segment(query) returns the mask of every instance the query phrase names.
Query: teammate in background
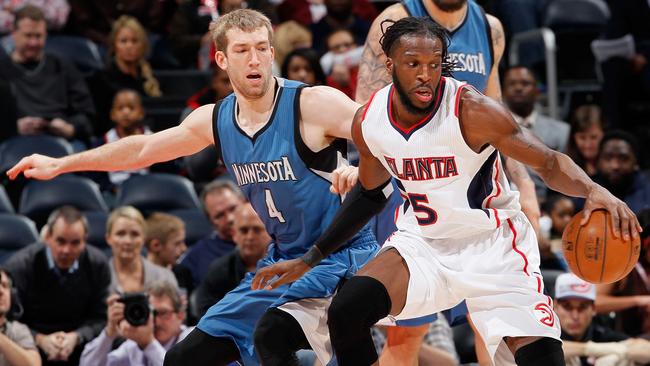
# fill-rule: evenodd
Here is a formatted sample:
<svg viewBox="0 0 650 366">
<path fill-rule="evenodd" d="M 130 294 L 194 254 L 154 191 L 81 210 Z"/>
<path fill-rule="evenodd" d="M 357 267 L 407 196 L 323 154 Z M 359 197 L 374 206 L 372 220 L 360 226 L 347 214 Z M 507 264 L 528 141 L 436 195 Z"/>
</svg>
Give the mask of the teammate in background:
<svg viewBox="0 0 650 366">
<path fill-rule="evenodd" d="M 532 227 L 520 209 L 517 192 L 510 190 L 508 180 L 502 172 L 500 152 L 532 167 L 551 188 L 568 195 L 586 197 L 584 225 L 593 209 L 604 208 L 610 212 L 615 236 L 637 237 L 641 228 L 633 213 L 624 203 L 596 184 L 567 156 L 549 149 L 526 130 L 522 130 L 503 106 L 457 80 L 447 77 L 450 67 L 445 29 L 431 22 L 409 17 L 401 19 L 388 27 L 381 41 L 382 50 L 387 54 L 386 67 L 394 82 L 376 92 L 355 116 L 352 129 L 353 139 L 360 153 L 359 186 L 353 189 L 325 233 L 304 256 L 260 269 L 252 283 L 255 288 L 272 288 L 296 280 L 335 250 L 385 206 L 393 177 L 406 200 L 397 220 L 398 229 L 383 246 L 382 251 L 341 288 L 328 310 L 328 324 L 332 343 L 340 366 L 377 364 L 377 356 L 370 335 L 370 327 L 385 317 L 395 320 L 413 319 L 448 309 L 465 300 L 470 314 L 493 362 L 500 365 L 507 361 L 523 366 L 564 365 L 559 323 L 551 307 L 551 299 L 544 295 L 539 267 L 539 252 Z"/>
<path fill-rule="evenodd" d="M 497 18 L 484 12 L 482 8 L 473 0 L 404 0 L 385 9 L 374 21 L 367 37 L 359 69 L 356 96 L 356 101 L 362 104 L 367 103 L 372 93 L 392 82 L 391 77 L 386 71 L 385 65 L 386 57 L 379 43 L 383 33 L 381 25 L 384 20 L 390 19 L 395 21 L 408 16 L 429 18 L 449 32 L 451 39 L 449 48 L 450 60 L 456 64 L 453 73 L 454 78 L 464 81 L 495 100 L 501 101 L 501 93 L 498 68 L 505 46 L 503 27 Z M 541 214 L 535 191 L 535 186 L 526 169 L 522 164 L 512 159 L 505 159 L 506 169 L 512 181 L 519 189 L 522 209 L 533 225 L 535 232 L 539 234 L 539 219 Z M 394 351 L 401 350 L 399 354 L 386 353 L 382 355 L 382 362 L 393 363 L 406 358 L 412 359 L 405 364 L 413 363 L 422 339 L 427 329 L 426 325 L 399 330 L 392 328 L 387 329 L 389 344 L 402 343 L 402 348 L 395 347 Z M 387 209 L 379 216 L 377 239 L 381 242 L 395 230 L 393 219 L 396 206 L 402 203 L 402 198 L 393 197 Z M 462 313 L 465 309 L 461 306 L 453 312 Z"/>
<path fill-rule="evenodd" d="M 211 144 L 215 144 L 226 166 L 262 220 L 274 241 L 259 267 L 302 256 L 328 225 L 341 203 L 341 198 L 329 192 L 331 179 L 347 182 L 347 170 L 337 176 L 333 171 L 345 162 L 346 138 L 350 140 L 351 122 L 359 105 L 337 90 L 325 86 L 303 88 L 303 84 L 273 77 L 271 71 L 273 56 L 271 22 L 257 11 L 243 9 L 224 14 L 211 28 L 216 45 L 215 63 L 228 73 L 235 92 L 217 104 L 199 107 L 178 126 L 150 135 L 131 136 L 86 152 L 57 159 L 39 155 L 25 157 L 7 173 L 12 180 L 23 171 L 27 178 L 49 179 L 64 173 L 86 170 L 110 171 L 139 168 L 198 152 Z M 251 291 L 251 273 L 238 286 L 211 308 L 189 335 L 166 354 L 165 365 L 224 365 L 241 358 L 245 365 L 297 365 L 295 350 L 311 346 L 325 365 L 331 357 L 328 335 L 314 331 L 324 320 L 332 296 L 341 280 L 351 276 L 376 253 L 378 246 L 370 230 L 365 228 L 352 238 L 345 247 L 325 260 L 308 275 L 295 283 L 269 291 Z M 335 184 L 334 190 L 346 190 L 339 184 Z M 327 106 L 329 113 L 322 113 L 323 106 Z"/>
</svg>

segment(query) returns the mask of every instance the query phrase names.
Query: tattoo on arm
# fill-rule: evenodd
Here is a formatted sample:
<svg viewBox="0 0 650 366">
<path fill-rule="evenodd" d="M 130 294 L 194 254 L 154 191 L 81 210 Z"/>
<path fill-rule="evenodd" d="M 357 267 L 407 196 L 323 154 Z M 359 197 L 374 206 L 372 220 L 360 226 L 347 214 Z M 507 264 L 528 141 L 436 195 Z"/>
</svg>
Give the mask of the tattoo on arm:
<svg viewBox="0 0 650 366">
<path fill-rule="evenodd" d="M 391 79 L 386 70 L 384 62 L 385 58 L 382 50 L 376 51 L 373 48 L 368 42 L 375 41 L 369 38 L 365 46 L 361 61 L 359 66 L 358 81 L 357 85 L 356 100 L 361 103 L 366 103 L 372 93 L 390 83 Z"/>
</svg>

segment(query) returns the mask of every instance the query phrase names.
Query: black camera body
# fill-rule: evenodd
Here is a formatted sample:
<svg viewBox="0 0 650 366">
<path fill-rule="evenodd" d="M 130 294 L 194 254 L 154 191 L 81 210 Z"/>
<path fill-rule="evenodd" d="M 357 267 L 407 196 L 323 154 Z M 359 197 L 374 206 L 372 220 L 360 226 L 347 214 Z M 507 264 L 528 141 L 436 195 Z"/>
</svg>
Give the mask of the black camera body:
<svg viewBox="0 0 650 366">
<path fill-rule="evenodd" d="M 126 293 L 122 295 L 118 301 L 122 302 L 124 305 L 124 317 L 127 322 L 133 326 L 141 326 L 147 324 L 150 314 L 150 306 L 147 294 L 140 292 L 135 292 L 133 293 Z"/>
</svg>

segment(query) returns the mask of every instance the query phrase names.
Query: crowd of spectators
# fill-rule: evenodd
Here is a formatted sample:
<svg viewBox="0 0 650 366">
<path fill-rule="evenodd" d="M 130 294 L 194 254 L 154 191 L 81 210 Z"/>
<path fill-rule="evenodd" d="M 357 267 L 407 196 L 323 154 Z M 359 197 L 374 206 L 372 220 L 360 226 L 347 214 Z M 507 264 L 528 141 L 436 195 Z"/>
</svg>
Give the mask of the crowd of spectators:
<svg viewBox="0 0 650 366">
<path fill-rule="evenodd" d="M 0 0 L 0 142 L 32 135 L 49 135 L 65 140 L 75 152 L 133 135 L 154 133 L 159 127 L 160 110 L 173 110 L 172 124 L 177 123 L 202 104 L 215 103 L 233 91 L 227 74 L 215 65 L 210 22 L 220 15 L 245 6 L 263 11 L 274 23 L 275 75 L 309 84 L 334 86 L 354 100 L 363 45 L 373 20 L 390 3 L 367 0 L 117 0 Z M 90 226 L 85 213 L 71 206 L 57 207 L 41 229 L 41 241 L 17 251 L 0 269 L 0 365 L 161 365 L 166 350 L 183 338 L 206 310 L 239 282 L 264 255 L 271 238 L 237 186 L 225 177 L 212 181 L 193 181 L 210 230 L 200 240 L 185 241 L 191 227 L 175 214 L 115 205 L 122 184 L 132 177 L 162 171 L 192 177 L 186 159 L 135 171 L 83 174 L 95 181 L 111 211 L 104 222 L 106 250 L 88 241 Z M 555 307 L 562 326 L 566 359 L 569 365 L 620 365 L 650 363 L 650 176 L 647 145 L 650 141 L 650 53 L 650 2 L 641 0 L 604 0 L 612 14 L 600 37 L 612 40 L 632 34 L 636 49 L 630 57 L 612 57 L 597 64 L 601 81 L 598 90 L 590 90 L 577 97 L 554 118 L 549 114 L 546 76 L 540 67 L 541 49 L 531 44 L 521 49 L 521 64 L 511 65 L 505 56 L 501 66 L 503 101 L 516 122 L 552 148 L 567 154 L 591 177 L 627 203 L 645 227 L 641 259 L 625 279 L 610 285 L 588 286 L 568 273 L 560 275 L 554 285 Z M 561 235 L 572 216 L 582 208 L 583 200 L 570 198 L 549 190 L 531 170 L 542 212 L 539 242 L 543 271 L 568 272 L 562 254 Z M 544 10 L 553 0 L 476 0 L 488 11 L 501 19 L 509 40 L 517 33 L 544 26 Z M 442 316 L 431 328 L 419 360 L 425 366 L 433 358 L 442 364 L 463 362 L 453 345 L 452 329 Z M 123 294 L 143 292 L 153 312 L 145 325 L 134 326 L 124 319 Z M 204 74 L 206 82 L 192 90 L 177 92 L 185 75 Z M 20 189 L 7 189 L 18 208 Z M 374 329 L 377 348 L 383 347 L 383 333 Z M 165 71 L 179 74 L 178 79 L 164 80 Z M 222 173 L 214 164 L 210 180 Z M 576 286 L 589 287 L 583 293 L 571 292 Z M 559 49 L 558 53 L 571 54 L 571 49 Z M 444 354 L 429 359 L 431 352 Z"/>
</svg>

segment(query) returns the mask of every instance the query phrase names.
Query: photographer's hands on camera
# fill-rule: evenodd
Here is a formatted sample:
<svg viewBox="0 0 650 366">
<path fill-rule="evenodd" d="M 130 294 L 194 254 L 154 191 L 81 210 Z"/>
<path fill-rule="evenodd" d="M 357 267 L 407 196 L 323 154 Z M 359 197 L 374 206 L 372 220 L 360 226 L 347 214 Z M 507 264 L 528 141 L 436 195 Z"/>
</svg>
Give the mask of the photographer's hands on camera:
<svg viewBox="0 0 650 366">
<path fill-rule="evenodd" d="M 109 296 L 107 300 L 108 308 L 108 315 L 106 329 L 106 335 L 110 337 L 120 336 L 135 341 L 142 350 L 154 341 L 154 331 L 153 316 L 149 314 L 149 318 L 146 324 L 142 326 L 134 326 L 128 323 L 124 316 L 125 303 L 119 301 L 120 295 L 114 294 Z"/>
</svg>

